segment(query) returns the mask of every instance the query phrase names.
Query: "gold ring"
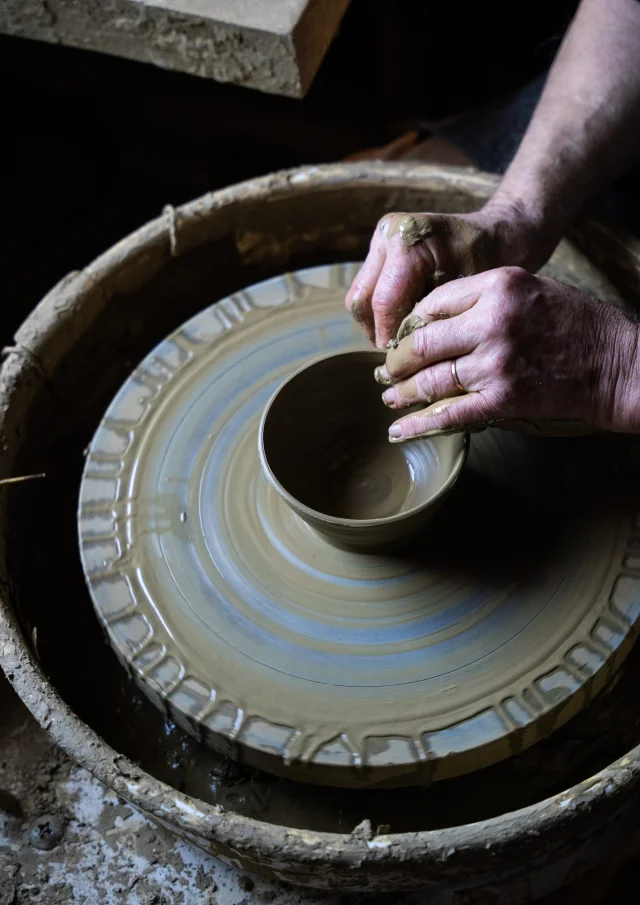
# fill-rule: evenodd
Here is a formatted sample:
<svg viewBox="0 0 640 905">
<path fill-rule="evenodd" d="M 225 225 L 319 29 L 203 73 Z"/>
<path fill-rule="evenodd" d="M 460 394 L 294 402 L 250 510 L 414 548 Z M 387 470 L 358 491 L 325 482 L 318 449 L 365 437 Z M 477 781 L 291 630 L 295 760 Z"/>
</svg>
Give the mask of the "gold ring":
<svg viewBox="0 0 640 905">
<path fill-rule="evenodd" d="M 452 359 L 451 364 L 451 373 L 456 387 L 461 393 L 466 394 L 466 390 L 460 381 L 457 372 L 456 361 Z"/>
</svg>

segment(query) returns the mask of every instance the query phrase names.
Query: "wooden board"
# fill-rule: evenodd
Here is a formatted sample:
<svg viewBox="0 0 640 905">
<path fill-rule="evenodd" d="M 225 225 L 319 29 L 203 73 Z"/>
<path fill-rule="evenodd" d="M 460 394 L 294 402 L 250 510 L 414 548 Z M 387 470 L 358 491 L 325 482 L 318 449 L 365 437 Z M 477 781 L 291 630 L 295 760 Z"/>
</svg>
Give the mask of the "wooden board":
<svg viewBox="0 0 640 905">
<path fill-rule="evenodd" d="M 350 0 L 270 0 L 265 4 L 252 0 L 6 0 L 0 7 L 0 32 L 27 38 L 107 53 L 225 82 L 292 97 L 302 97 L 308 89 L 337 30 Z"/>
</svg>

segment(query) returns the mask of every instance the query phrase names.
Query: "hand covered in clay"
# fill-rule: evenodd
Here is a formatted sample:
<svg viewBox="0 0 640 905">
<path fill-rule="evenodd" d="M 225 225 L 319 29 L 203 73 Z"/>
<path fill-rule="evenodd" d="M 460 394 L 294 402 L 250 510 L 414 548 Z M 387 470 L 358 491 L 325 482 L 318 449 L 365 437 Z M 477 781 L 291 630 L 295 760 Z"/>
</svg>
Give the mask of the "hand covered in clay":
<svg viewBox="0 0 640 905">
<path fill-rule="evenodd" d="M 489 424 L 516 426 L 544 424 L 547 433 L 565 433 L 567 426 L 640 433 L 640 327 L 619 309 L 568 285 L 513 267 L 504 267 L 448 283 L 434 290 L 416 306 L 408 324 L 415 329 L 388 351 L 386 364 L 375 372 L 378 382 L 389 385 L 382 397 L 387 406 L 398 409 L 424 402 L 429 407 L 398 419 L 390 428 L 390 440 L 397 442 L 434 433 L 481 429 Z"/>
<path fill-rule="evenodd" d="M 489 205 L 479 212 L 461 215 L 389 213 L 380 220 L 372 238 L 368 255 L 346 297 L 346 306 L 374 344 L 383 349 L 394 338 L 402 320 L 428 291 L 453 279 L 474 274 L 506 264 L 519 264 L 535 271 L 546 259 L 552 248 L 541 249 L 532 229 L 519 222 L 517 214 L 500 206 L 495 210 Z"/>
</svg>

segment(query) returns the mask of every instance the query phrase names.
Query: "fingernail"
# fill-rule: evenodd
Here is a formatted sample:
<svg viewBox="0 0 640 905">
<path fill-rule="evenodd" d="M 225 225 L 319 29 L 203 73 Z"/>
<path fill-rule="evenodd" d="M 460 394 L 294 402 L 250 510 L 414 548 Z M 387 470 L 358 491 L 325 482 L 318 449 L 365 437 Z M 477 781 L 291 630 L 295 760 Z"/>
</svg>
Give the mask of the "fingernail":
<svg viewBox="0 0 640 905">
<path fill-rule="evenodd" d="M 379 384 L 387 386 L 391 385 L 392 380 L 386 368 L 387 367 L 383 365 L 376 368 L 374 372 L 374 378 Z"/>
<path fill-rule="evenodd" d="M 396 439 L 402 437 L 402 429 L 399 424 L 395 423 L 390 426 L 388 432 L 390 437 Z"/>
<path fill-rule="evenodd" d="M 382 395 L 382 402 L 389 407 L 393 407 L 395 403 L 395 393 L 393 389 L 387 389 Z"/>
</svg>

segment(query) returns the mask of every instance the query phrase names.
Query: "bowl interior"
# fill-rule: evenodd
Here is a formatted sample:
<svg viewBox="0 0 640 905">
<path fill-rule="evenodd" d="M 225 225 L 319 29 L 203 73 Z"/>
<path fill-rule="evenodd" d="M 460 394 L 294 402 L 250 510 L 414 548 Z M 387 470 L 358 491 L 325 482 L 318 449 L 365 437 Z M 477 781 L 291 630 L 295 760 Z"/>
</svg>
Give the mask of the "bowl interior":
<svg viewBox="0 0 640 905">
<path fill-rule="evenodd" d="M 382 404 L 380 387 L 373 378 L 374 368 L 385 361 L 384 352 L 353 351 L 316 361 L 297 372 L 278 391 L 267 408 L 263 422 L 262 447 L 267 466 L 281 488 L 303 506 L 332 518 L 369 521 L 398 517 L 427 504 L 446 484 L 459 461 L 461 437 L 446 437 L 404 444 L 389 444 L 388 427 L 399 415 Z"/>
</svg>

